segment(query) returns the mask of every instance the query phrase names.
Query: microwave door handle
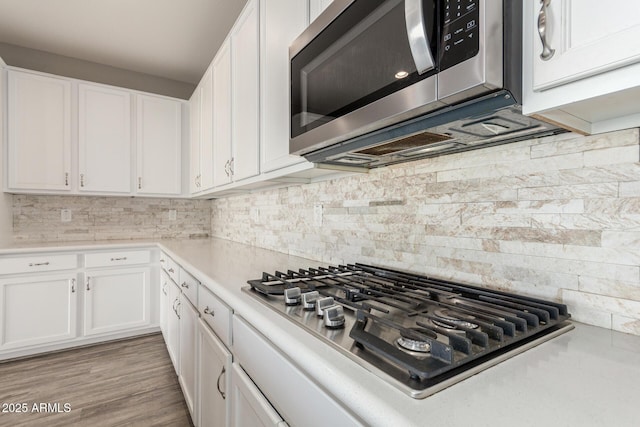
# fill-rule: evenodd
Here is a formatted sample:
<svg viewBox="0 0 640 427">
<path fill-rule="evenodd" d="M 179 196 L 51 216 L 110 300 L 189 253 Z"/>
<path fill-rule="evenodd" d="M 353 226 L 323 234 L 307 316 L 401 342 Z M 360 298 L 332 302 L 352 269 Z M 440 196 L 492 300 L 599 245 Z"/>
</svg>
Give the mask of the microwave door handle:
<svg viewBox="0 0 640 427">
<path fill-rule="evenodd" d="M 426 31 L 422 4 L 424 0 L 405 0 L 405 18 L 410 50 L 416 66 L 418 74 L 422 74 L 434 68 L 434 61 Z"/>
</svg>

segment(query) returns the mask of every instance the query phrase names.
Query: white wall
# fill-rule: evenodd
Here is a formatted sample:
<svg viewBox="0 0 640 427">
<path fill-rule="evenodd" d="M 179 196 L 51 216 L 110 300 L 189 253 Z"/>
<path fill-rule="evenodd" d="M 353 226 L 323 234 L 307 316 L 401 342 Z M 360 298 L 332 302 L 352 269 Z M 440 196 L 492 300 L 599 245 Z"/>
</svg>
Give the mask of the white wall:
<svg viewBox="0 0 640 427">
<path fill-rule="evenodd" d="M 5 244 L 12 241 L 12 195 L 0 192 L 0 245 Z M 5 122 L 6 100 L 5 92 L 6 86 L 6 73 L 4 69 L 5 64 L 0 57 L 0 142 L 4 141 L 6 136 Z M 4 151 L 3 144 L 0 144 L 0 169 L 0 191 L 3 187 L 4 179 Z"/>
</svg>

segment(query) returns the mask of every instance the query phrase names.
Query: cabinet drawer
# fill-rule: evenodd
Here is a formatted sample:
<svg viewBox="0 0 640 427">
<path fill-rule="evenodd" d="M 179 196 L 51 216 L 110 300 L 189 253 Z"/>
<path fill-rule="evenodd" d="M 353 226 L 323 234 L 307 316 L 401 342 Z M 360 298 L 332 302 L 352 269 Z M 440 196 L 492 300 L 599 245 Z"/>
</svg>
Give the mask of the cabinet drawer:
<svg viewBox="0 0 640 427">
<path fill-rule="evenodd" d="M 161 251 L 160 258 L 160 263 L 163 270 L 168 273 L 168 274 L 173 281 L 176 285 L 179 281 L 179 268 L 178 264 L 174 261 L 165 253 Z"/>
<path fill-rule="evenodd" d="M 78 258 L 76 254 L 40 254 L 28 256 L 0 258 L 0 274 L 13 274 L 37 272 L 61 270 L 74 269 L 78 267 Z"/>
<path fill-rule="evenodd" d="M 194 306 L 197 306 L 197 297 L 198 287 L 201 283 L 198 281 L 190 274 L 187 271 L 180 267 L 180 279 L 179 283 L 182 291 L 184 294 Z"/>
<path fill-rule="evenodd" d="M 89 253 L 85 255 L 85 264 L 86 268 L 117 266 L 127 265 L 146 264 L 150 263 L 150 251 L 115 251 L 111 252 Z"/>
<path fill-rule="evenodd" d="M 200 285 L 198 309 L 202 318 L 212 329 L 225 345 L 230 346 L 230 328 L 231 310 L 218 298 L 208 289 L 204 285 Z"/>
</svg>

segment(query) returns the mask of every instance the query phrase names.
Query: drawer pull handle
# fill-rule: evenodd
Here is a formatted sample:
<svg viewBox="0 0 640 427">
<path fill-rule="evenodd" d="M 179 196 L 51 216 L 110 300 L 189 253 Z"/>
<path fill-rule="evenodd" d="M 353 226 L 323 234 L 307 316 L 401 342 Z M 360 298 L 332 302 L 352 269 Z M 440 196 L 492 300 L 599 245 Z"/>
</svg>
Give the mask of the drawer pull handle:
<svg viewBox="0 0 640 427">
<path fill-rule="evenodd" d="M 176 271 L 172 268 L 170 268 L 169 267 L 168 272 L 173 273 Z"/>
<path fill-rule="evenodd" d="M 117 261 L 122 261 L 127 260 L 127 257 L 118 257 L 114 258 L 111 258 L 111 260 L 112 262 Z"/>
<path fill-rule="evenodd" d="M 75 293 L 76 279 L 74 278 L 75 279 L 71 279 L 71 292 L 74 293 Z"/>
<path fill-rule="evenodd" d="M 31 267 L 42 266 L 46 266 L 50 265 L 50 262 L 45 262 L 41 263 L 29 263 L 30 268 Z"/>
<path fill-rule="evenodd" d="M 182 287 L 188 289 L 189 287 L 189 286 L 186 281 L 182 283 L 181 286 Z"/>
<path fill-rule="evenodd" d="M 220 382 L 223 375 L 224 375 L 226 371 L 224 365 L 220 373 L 217 380 L 217 389 L 222 397 L 224 401 L 225 398 L 226 400 L 226 393 L 221 390 L 220 387 Z"/>
<path fill-rule="evenodd" d="M 86 282 L 86 290 L 89 291 L 90 291 L 90 277 L 87 277 Z"/>
<path fill-rule="evenodd" d="M 210 309 L 207 305 L 204 310 L 204 314 L 206 315 L 207 314 L 211 315 L 211 317 L 215 317 L 215 313 L 213 309 Z"/>
<path fill-rule="evenodd" d="M 166 262 L 165 259 L 160 259 L 160 263 L 165 263 Z"/>
</svg>

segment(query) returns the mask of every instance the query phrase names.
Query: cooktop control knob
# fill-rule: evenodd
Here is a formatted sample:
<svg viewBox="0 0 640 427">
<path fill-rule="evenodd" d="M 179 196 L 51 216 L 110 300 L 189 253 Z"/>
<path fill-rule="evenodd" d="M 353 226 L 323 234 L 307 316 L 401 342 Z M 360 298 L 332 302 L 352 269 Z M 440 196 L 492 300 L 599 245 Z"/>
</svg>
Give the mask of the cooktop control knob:
<svg viewBox="0 0 640 427">
<path fill-rule="evenodd" d="M 316 313 L 319 317 L 323 317 L 324 315 L 324 310 L 329 307 L 330 307 L 336 304 L 335 303 L 333 297 L 326 297 L 318 300 L 316 306 Z"/>
<path fill-rule="evenodd" d="M 316 306 L 316 303 L 319 297 L 319 293 L 316 291 L 312 291 L 310 292 L 304 293 L 302 296 L 302 305 L 304 310 L 314 310 Z"/>
<path fill-rule="evenodd" d="M 284 294 L 285 304 L 288 306 L 292 306 L 300 304 L 301 298 L 301 291 L 299 287 L 294 287 L 292 288 L 288 288 L 284 290 Z"/>
<path fill-rule="evenodd" d="M 324 324 L 326 328 L 332 329 L 336 329 L 343 328 L 345 323 L 344 311 L 342 306 L 336 304 L 325 309 L 324 312 Z"/>
</svg>

